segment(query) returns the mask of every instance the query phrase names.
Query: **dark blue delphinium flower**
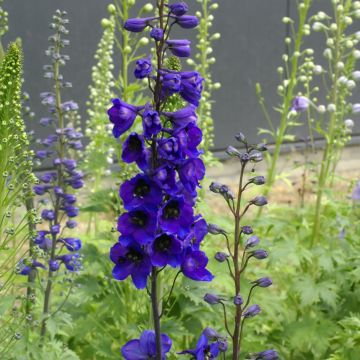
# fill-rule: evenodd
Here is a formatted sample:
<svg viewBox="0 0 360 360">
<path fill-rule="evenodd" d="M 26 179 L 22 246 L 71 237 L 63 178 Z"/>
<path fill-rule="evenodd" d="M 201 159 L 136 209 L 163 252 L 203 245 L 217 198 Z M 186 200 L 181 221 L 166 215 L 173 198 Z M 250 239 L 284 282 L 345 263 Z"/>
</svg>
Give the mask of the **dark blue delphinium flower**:
<svg viewBox="0 0 360 360">
<path fill-rule="evenodd" d="M 190 205 L 185 202 L 183 197 L 173 197 L 164 204 L 160 210 L 158 218 L 159 226 L 165 231 L 175 234 L 177 234 L 181 237 L 185 236 L 190 231 L 193 220 L 193 209 Z"/>
<path fill-rule="evenodd" d="M 183 355 L 188 354 L 192 355 L 194 359 L 199 360 L 205 360 L 216 359 L 219 355 L 221 351 L 226 351 L 228 347 L 223 345 L 226 344 L 226 340 L 218 335 L 213 329 L 207 328 L 202 333 L 198 341 L 195 349 L 191 349 L 185 350 L 177 354 Z"/>
<path fill-rule="evenodd" d="M 181 39 L 177 40 L 167 40 L 166 42 L 169 48 L 169 49 L 172 53 L 174 55 L 181 58 L 184 57 L 189 57 L 191 52 L 191 41 L 190 41 L 186 39 Z"/>
<path fill-rule="evenodd" d="M 146 287 L 147 279 L 151 271 L 151 263 L 149 255 L 136 243 L 131 243 L 127 246 L 124 246 L 120 243 L 116 243 L 111 249 L 110 254 L 110 258 L 115 264 L 112 273 L 113 277 L 118 280 L 124 280 L 130 275 L 134 284 L 138 289 L 142 289 Z"/>
<path fill-rule="evenodd" d="M 147 76 L 153 99 L 143 106 L 133 106 L 118 99 L 114 100 L 113 106 L 108 112 L 110 120 L 114 125 L 114 136 L 117 137 L 130 128 L 138 115 L 142 117 L 143 132 L 129 134 L 123 145 L 122 158 L 125 163 L 136 162 L 140 170 L 138 175 L 124 183 L 119 190 L 126 211 L 118 218 L 119 241 L 111 250 L 111 259 L 115 264 L 113 275 L 115 279 L 123 280 L 130 275 L 137 289 L 147 287 L 153 306 L 153 319 L 157 337 L 156 346 L 154 341 L 154 352 L 139 350 L 139 346 L 144 343 L 140 339 L 129 342 L 123 349 L 124 358 L 144 359 L 152 358 L 157 351 L 165 360 L 165 354 L 161 349 L 159 338 L 160 330 L 160 316 L 157 312 L 156 287 L 158 274 L 168 266 L 180 269 L 178 273 L 197 281 L 211 281 L 213 276 L 206 268 L 208 261 L 205 253 L 200 250 L 201 243 L 208 232 L 206 221 L 199 215 L 194 214 L 198 187 L 205 174 L 204 164 L 199 158 L 202 152 L 197 149 L 202 140 L 202 134 L 197 124 L 196 107 L 199 103 L 202 90 L 203 78 L 196 72 L 182 72 L 166 69 L 164 58 L 170 54 L 180 57 L 187 57 L 190 53 L 190 41 L 186 39 L 182 40 L 172 40 L 169 35 L 172 28 L 177 25 L 190 30 L 199 23 L 195 16 L 185 15 L 189 7 L 183 2 L 166 5 L 170 11 L 164 10 L 164 2 L 158 2 L 158 17 L 127 20 L 124 27 L 129 31 L 138 32 L 142 31 L 148 26 L 152 28 L 150 35 L 154 40 L 157 69 L 152 68 L 149 58 L 138 60 L 134 75 L 141 80 Z M 175 97 L 169 98 L 177 93 L 188 103 L 181 108 L 172 101 Z M 226 349 L 222 341 L 219 347 Z M 130 350 L 125 356 L 124 349 Z"/>
<path fill-rule="evenodd" d="M 191 123 L 196 123 L 197 119 L 196 110 L 195 112 L 196 108 L 194 105 L 188 105 L 188 106 L 182 109 L 178 110 L 174 112 L 163 112 L 164 115 L 171 121 L 173 126 L 176 130 L 184 128 Z"/>
<path fill-rule="evenodd" d="M 144 174 L 138 174 L 133 178 L 125 182 L 121 185 L 119 194 L 123 201 L 126 210 L 131 210 L 136 208 L 142 205 L 146 206 L 147 205 L 151 207 L 158 205 L 162 200 L 162 191 L 158 184 L 155 183 L 148 175 Z"/>
<path fill-rule="evenodd" d="M 223 299 L 217 295 L 215 294 L 208 293 L 204 295 L 204 301 L 211 305 L 215 305 L 220 303 Z"/>
<path fill-rule="evenodd" d="M 202 160 L 198 158 L 192 158 L 183 162 L 179 167 L 178 171 L 180 180 L 184 187 L 186 189 L 191 192 L 195 190 L 199 185 L 200 181 L 204 178 L 205 174 L 205 168 L 204 164 Z"/>
<path fill-rule="evenodd" d="M 147 77 L 151 74 L 152 70 L 151 58 L 144 58 L 136 61 L 136 67 L 134 73 L 135 77 L 138 79 L 142 79 Z"/>
<path fill-rule="evenodd" d="M 113 130 L 113 134 L 115 138 L 117 138 L 130 128 L 133 124 L 135 119 L 139 112 L 140 108 L 129 104 L 119 99 L 112 99 L 113 105 L 108 111 L 109 119 L 114 125 Z"/>
<path fill-rule="evenodd" d="M 46 269 L 45 265 L 37 261 L 32 261 L 32 262 L 28 264 L 22 260 L 17 264 L 16 269 L 16 273 L 20 274 L 21 275 L 29 275 L 32 269 L 39 268 Z"/>
<path fill-rule="evenodd" d="M 177 267 L 181 264 L 181 260 L 183 251 L 183 245 L 182 241 L 178 239 L 174 234 L 164 233 L 157 236 L 154 240 L 151 246 L 151 253 L 150 251 L 152 265 L 155 266 L 162 267 L 168 265 L 173 267 Z"/>
<path fill-rule="evenodd" d="M 268 287 L 272 285 L 272 280 L 269 278 L 265 277 L 263 278 L 257 279 L 257 280 L 252 282 L 252 284 L 256 285 L 260 287 Z"/>
<path fill-rule="evenodd" d="M 131 133 L 125 141 L 123 145 L 122 158 L 124 162 L 129 163 L 136 162 L 141 168 L 146 162 L 146 149 L 143 137 L 135 133 Z"/>
<path fill-rule="evenodd" d="M 62 243 L 66 246 L 67 250 L 72 251 L 77 251 L 81 249 L 82 245 L 81 240 L 77 238 L 60 238 L 58 241 Z"/>
<path fill-rule="evenodd" d="M 183 260 L 181 265 L 181 269 L 184 275 L 189 278 L 196 281 L 211 281 L 214 277 L 206 268 L 208 261 L 208 259 L 205 253 L 201 251 L 195 251 L 189 250 L 185 256 Z"/>
<path fill-rule="evenodd" d="M 162 127 L 161 120 L 159 115 L 157 111 L 152 109 L 148 107 L 146 107 L 144 112 L 142 115 L 142 121 L 144 133 L 145 138 L 149 139 L 153 136 L 155 136 L 161 131 Z"/>
<path fill-rule="evenodd" d="M 169 96 L 180 91 L 181 85 L 181 77 L 179 74 L 171 73 L 165 73 L 162 77 L 162 90 L 164 95 Z"/>
<path fill-rule="evenodd" d="M 156 353 L 156 344 L 155 335 L 154 331 L 148 330 L 144 330 L 139 339 L 134 339 L 129 341 L 122 347 L 121 352 L 125 360 L 144 360 L 155 359 Z M 161 355 L 162 359 L 166 359 L 166 354 L 170 351 L 172 344 L 171 339 L 165 334 L 161 334 L 161 345 L 162 351 Z"/>
<path fill-rule="evenodd" d="M 74 272 L 80 270 L 82 265 L 79 254 L 77 253 L 73 253 L 75 254 L 68 254 L 62 255 L 57 257 L 57 260 L 61 261 L 65 266 L 67 270 Z"/>
<path fill-rule="evenodd" d="M 124 213 L 119 217 L 117 229 L 122 234 L 126 236 L 132 236 L 134 240 L 140 244 L 146 244 L 152 242 L 154 238 L 157 225 L 157 213 L 144 207 L 139 207 L 134 210 Z"/>
</svg>

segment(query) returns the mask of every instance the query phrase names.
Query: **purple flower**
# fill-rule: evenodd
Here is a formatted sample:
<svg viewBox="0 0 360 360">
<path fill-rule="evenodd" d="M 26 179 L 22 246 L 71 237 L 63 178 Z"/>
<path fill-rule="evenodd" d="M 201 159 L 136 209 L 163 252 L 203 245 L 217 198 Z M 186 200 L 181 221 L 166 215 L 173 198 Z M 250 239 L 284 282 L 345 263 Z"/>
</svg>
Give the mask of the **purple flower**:
<svg viewBox="0 0 360 360">
<path fill-rule="evenodd" d="M 31 261 L 33 262 L 29 264 L 25 264 L 23 260 L 18 263 L 16 269 L 17 267 L 16 272 L 21 275 L 29 275 L 32 269 L 34 269 L 38 267 L 41 268 L 46 269 L 46 267 L 41 263 L 37 261 Z"/>
<path fill-rule="evenodd" d="M 116 139 L 132 126 L 140 108 L 129 104 L 117 98 L 112 100 L 113 105 L 108 111 L 109 120 L 114 124 L 113 130 L 113 134 Z"/>
<path fill-rule="evenodd" d="M 79 258 L 79 254 L 75 253 L 76 254 L 67 254 L 60 256 L 57 257 L 57 259 L 61 261 L 65 266 L 67 270 L 71 271 L 73 271 L 71 272 L 80 270 L 81 266 L 81 263 Z"/>
<path fill-rule="evenodd" d="M 42 104 L 45 105 L 54 106 L 56 104 L 55 95 L 54 93 L 48 92 L 43 92 L 39 94 L 42 101 Z"/>
<path fill-rule="evenodd" d="M 181 27 L 187 29 L 191 29 L 196 27 L 199 25 L 199 21 L 197 17 L 192 15 L 184 15 L 182 16 L 176 17 L 176 23 Z"/>
<path fill-rule="evenodd" d="M 155 335 L 154 331 L 146 330 L 141 333 L 140 339 L 134 339 L 129 341 L 122 347 L 121 352 L 125 360 L 143 360 L 154 359 L 156 355 L 156 342 Z M 166 354 L 170 351 L 172 344 L 172 340 L 165 334 L 161 334 L 161 358 L 166 360 Z"/>
<path fill-rule="evenodd" d="M 59 239 L 59 242 L 65 243 L 64 244 L 69 251 L 77 251 L 81 249 L 82 245 L 82 243 L 80 239 L 76 238 L 61 238 L 63 239 Z"/>
<path fill-rule="evenodd" d="M 61 109 L 66 112 L 70 111 L 74 111 L 79 109 L 78 104 L 75 102 L 70 100 L 70 101 L 65 102 L 61 104 Z"/>
<path fill-rule="evenodd" d="M 195 190 L 199 186 L 199 181 L 203 179 L 205 175 L 205 166 L 202 160 L 198 158 L 193 158 L 184 161 L 179 167 L 178 170 L 180 180 L 183 185 L 185 189 L 191 192 Z"/>
<path fill-rule="evenodd" d="M 190 55 L 191 50 L 190 46 L 192 42 L 186 39 L 182 39 L 180 40 L 167 40 L 166 42 L 172 54 L 178 57 L 189 57 Z"/>
<path fill-rule="evenodd" d="M 49 266 L 50 270 L 54 272 L 58 270 L 60 266 L 60 265 L 59 261 L 55 260 L 51 260 L 50 258 L 49 262 Z"/>
<path fill-rule="evenodd" d="M 291 110 L 295 110 L 297 112 L 303 112 L 307 110 L 309 106 L 309 99 L 303 96 L 298 96 L 294 98 Z"/>
<path fill-rule="evenodd" d="M 173 133 L 177 138 L 181 148 L 182 153 L 190 157 L 195 157 L 199 156 L 201 152 L 197 151 L 197 146 L 201 144 L 202 138 L 202 130 L 193 123 L 190 123 L 185 127 Z"/>
<path fill-rule="evenodd" d="M 123 183 L 120 188 L 119 194 L 122 199 L 126 210 L 132 210 L 139 206 L 144 205 L 156 206 L 161 202 L 162 198 L 162 192 L 160 187 L 145 174 L 138 174 L 133 178 Z"/>
<path fill-rule="evenodd" d="M 118 224 L 117 228 L 120 233 L 125 236 L 132 236 L 134 240 L 140 244 L 146 244 L 151 242 L 154 240 L 157 223 L 156 212 L 147 209 L 143 207 L 138 207 L 137 209 L 124 213 L 120 216 L 118 220 Z"/>
<path fill-rule="evenodd" d="M 196 281 L 211 281 L 214 277 L 206 268 L 208 261 L 208 259 L 203 251 L 192 251 L 190 250 L 184 258 L 181 265 L 181 269 L 184 275 L 189 278 Z"/>
<path fill-rule="evenodd" d="M 59 234 L 61 229 L 61 228 L 60 224 L 54 224 L 56 225 L 52 225 L 51 228 L 50 233 L 53 234 Z"/>
<path fill-rule="evenodd" d="M 52 188 L 52 186 L 48 185 L 35 185 L 33 188 L 33 189 L 35 193 L 35 194 L 40 195 L 44 195 L 48 190 Z"/>
<path fill-rule="evenodd" d="M 35 156 L 39 159 L 45 159 L 45 158 L 50 156 L 53 152 L 52 151 L 44 150 L 38 150 L 37 152 L 36 150 Z"/>
<path fill-rule="evenodd" d="M 38 231 L 34 241 L 41 249 L 46 250 L 51 249 L 52 245 L 52 240 L 47 237 L 48 233 L 49 234 L 51 233 L 48 231 L 40 230 L 42 231 Z"/>
<path fill-rule="evenodd" d="M 39 180 L 45 183 L 48 183 L 52 181 L 57 179 L 57 173 L 55 172 L 46 172 L 48 173 L 44 173 L 39 179 L 41 179 Z"/>
<path fill-rule="evenodd" d="M 187 13 L 188 9 L 188 5 L 184 2 L 177 2 L 177 3 L 165 5 L 168 6 L 170 13 L 175 15 L 177 16 L 181 16 Z"/>
<path fill-rule="evenodd" d="M 75 217 L 77 216 L 79 212 L 79 208 L 75 207 L 71 205 L 65 205 L 63 209 L 66 213 L 68 217 L 73 218 L 71 217 Z"/>
<path fill-rule="evenodd" d="M 150 21 L 154 20 L 156 18 L 154 17 L 150 17 L 148 18 L 134 18 L 126 20 L 125 24 L 124 25 L 124 29 L 131 32 L 141 32 L 149 25 Z"/>
<path fill-rule="evenodd" d="M 175 268 L 180 265 L 181 261 L 181 255 L 183 250 L 182 241 L 178 240 L 176 236 L 168 233 L 163 233 L 156 237 L 154 241 L 151 246 L 151 261 L 153 266 L 163 267 L 164 266 L 169 265 Z"/>
<path fill-rule="evenodd" d="M 277 351 L 270 349 L 271 350 L 266 350 L 261 352 L 255 353 L 251 355 L 251 360 L 275 360 L 279 359 L 279 355 L 278 355 Z"/>
<path fill-rule="evenodd" d="M 47 138 L 42 141 L 42 145 L 47 146 L 45 147 L 50 147 L 56 143 L 58 139 L 58 136 L 55 134 L 50 134 L 52 135 L 48 135 Z"/>
<path fill-rule="evenodd" d="M 193 210 L 191 206 L 184 201 L 183 197 L 173 197 L 165 203 L 159 211 L 158 219 L 160 228 L 169 233 L 177 234 L 181 237 L 185 236 L 190 230 L 193 222 Z"/>
<path fill-rule="evenodd" d="M 152 70 L 152 67 L 151 60 L 149 57 L 147 58 L 140 59 L 136 61 L 136 67 L 134 73 L 135 77 L 138 79 L 142 79 L 147 77 L 151 74 Z"/>
<path fill-rule="evenodd" d="M 255 304 L 253 305 L 252 305 L 245 310 L 242 315 L 244 318 L 248 318 L 253 317 L 257 315 L 261 312 L 261 309 L 259 305 Z"/>
<path fill-rule="evenodd" d="M 217 338 L 208 337 L 207 334 L 204 329 L 198 341 L 195 349 L 191 349 L 185 350 L 179 353 L 180 354 L 189 354 L 193 356 L 196 360 L 203 360 L 207 359 L 208 360 L 217 358 L 220 352 L 219 345 Z"/>
<path fill-rule="evenodd" d="M 143 137 L 133 132 L 128 137 L 123 144 L 122 159 L 124 162 L 129 163 L 136 162 L 139 167 L 143 169 L 146 165 L 147 161 L 146 149 Z"/>
<path fill-rule="evenodd" d="M 161 120 L 159 115 L 157 111 L 147 107 L 142 115 L 142 121 L 144 132 L 144 134 L 145 138 L 149 139 L 154 135 L 156 135 L 161 131 L 162 127 Z"/>
<path fill-rule="evenodd" d="M 171 138 L 167 138 L 158 140 L 158 152 L 161 157 L 166 160 L 168 160 L 174 162 L 181 159 L 180 149 L 179 144 L 177 138 L 173 137 L 169 137 Z"/>
<path fill-rule="evenodd" d="M 181 85 L 181 77 L 179 74 L 173 73 L 165 73 L 162 77 L 162 89 L 163 93 L 167 96 L 170 96 L 180 91 Z"/>
<path fill-rule="evenodd" d="M 250 179 L 249 182 L 250 182 L 256 185 L 261 185 L 265 184 L 265 177 L 263 176 L 257 176 L 255 177 Z"/>
<path fill-rule="evenodd" d="M 51 124 L 54 120 L 55 119 L 47 117 L 45 118 L 41 118 L 39 122 L 42 126 L 47 126 Z"/>
<path fill-rule="evenodd" d="M 213 235 L 226 235 L 226 231 L 222 229 L 222 228 L 215 224 L 208 224 L 208 232 Z"/>
<path fill-rule="evenodd" d="M 177 130 L 184 128 L 191 123 L 196 123 L 197 119 L 197 116 L 195 110 L 196 109 L 194 105 L 189 105 L 189 106 L 174 112 L 166 112 L 162 113 L 172 122 L 174 128 Z"/>
<path fill-rule="evenodd" d="M 43 209 L 41 215 L 42 219 L 46 220 L 51 221 L 55 219 L 55 212 L 53 210 L 45 209 Z"/>
<path fill-rule="evenodd" d="M 149 256 L 147 255 L 137 243 L 131 243 L 127 246 L 123 246 L 121 243 L 117 243 L 110 249 L 110 257 L 111 261 L 115 263 L 112 273 L 113 277 L 117 280 L 124 280 L 130 275 L 134 284 L 138 289 L 142 289 L 146 287 L 147 279 L 151 271 L 151 264 Z"/>
<path fill-rule="evenodd" d="M 73 194 L 63 194 L 63 199 L 66 204 L 74 204 L 76 201 L 76 196 Z"/>
<path fill-rule="evenodd" d="M 77 164 L 76 160 L 72 159 L 64 159 L 63 158 L 62 163 L 68 171 L 71 171 L 75 169 L 77 165 Z"/>
<path fill-rule="evenodd" d="M 156 41 L 161 41 L 163 39 L 164 33 L 162 29 L 160 28 L 152 28 L 151 32 L 150 33 L 150 37 L 154 39 Z"/>
<path fill-rule="evenodd" d="M 169 194 L 174 194 L 177 192 L 176 177 L 176 172 L 172 167 L 165 165 L 155 170 L 153 177 L 154 181 L 166 192 Z"/>
</svg>

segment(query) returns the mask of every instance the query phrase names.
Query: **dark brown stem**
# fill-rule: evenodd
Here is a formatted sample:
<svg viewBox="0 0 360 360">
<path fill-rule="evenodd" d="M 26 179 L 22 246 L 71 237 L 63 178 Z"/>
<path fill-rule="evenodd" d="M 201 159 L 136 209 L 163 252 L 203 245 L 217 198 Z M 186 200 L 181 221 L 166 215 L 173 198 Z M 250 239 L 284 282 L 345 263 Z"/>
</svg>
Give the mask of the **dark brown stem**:
<svg viewBox="0 0 360 360">
<path fill-rule="evenodd" d="M 162 352 L 161 345 L 161 334 L 160 319 L 158 302 L 157 285 L 157 272 L 156 267 L 152 267 L 151 282 L 151 295 L 152 311 L 155 335 L 156 345 L 156 355 L 155 359 L 157 360 L 161 360 L 162 356 L 161 357 Z"/>
</svg>

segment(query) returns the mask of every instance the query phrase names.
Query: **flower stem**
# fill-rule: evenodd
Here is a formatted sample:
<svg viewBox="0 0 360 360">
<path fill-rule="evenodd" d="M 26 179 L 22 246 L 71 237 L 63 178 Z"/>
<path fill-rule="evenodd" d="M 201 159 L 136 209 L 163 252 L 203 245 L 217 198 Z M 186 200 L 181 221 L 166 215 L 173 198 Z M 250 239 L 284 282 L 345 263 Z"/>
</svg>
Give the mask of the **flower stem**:
<svg viewBox="0 0 360 360">
<path fill-rule="evenodd" d="M 156 267 L 152 267 L 151 282 L 151 298 L 152 308 L 153 322 L 155 334 L 156 346 L 156 355 L 155 360 L 161 360 L 161 355 L 162 351 L 161 346 L 161 334 L 160 317 L 158 304 L 157 281 L 157 272 Z"/>
</svg>

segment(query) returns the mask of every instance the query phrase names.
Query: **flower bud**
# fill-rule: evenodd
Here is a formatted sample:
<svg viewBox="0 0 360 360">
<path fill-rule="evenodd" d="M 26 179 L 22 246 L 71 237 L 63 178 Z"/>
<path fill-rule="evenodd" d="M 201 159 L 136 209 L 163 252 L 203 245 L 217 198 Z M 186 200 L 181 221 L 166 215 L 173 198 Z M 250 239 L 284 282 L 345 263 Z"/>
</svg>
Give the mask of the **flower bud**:
<svg viewBox="0 0 360 360">
<path fill-rule="evenodd" d="M 243 317 L 248 318 L 253 317 L 257 315 L 261 312 L 261 309 L 259 305 L 255 304 L 253 305 L 252 305 L 243 312 Z"/>
<path fill-rule="evenodd" d="M 247 234 L 245 235 L 249 235 L 253 233 L 253 230 L 251 226 L 242 226 L 242 233 Z"/>
<path fill-rule="evenodd" d="M 228 155 L 233 157 L 234 156 L 241 157 L 241 153 L 234 147 L 232 146 L 228 146 L 228 149 L 227 147 L 226 152 Z"/>
<path fill-rule="evenodd" d="M 235 135 L 236 140 L 240 142 L 245 144 L 247 143 L 245 135 L 243 133 L 239 132 L 239 133 Z"/>
<path fill-rule="evenodd" d="M 243 303 L 243 299 L 241 295 L 236 295 L 235 297 L 234 295 L 233 302 L 236 306 L 244 304 Z"/>
<path fill-rule="evenodd" d="M 214 224 L 208 224 L 208 232 L 213 235 L 222 235 L 226 234 L 226 231 L 219 227 L 218 225 Z"/>
<path fill-rule="evenodd" d="M 261 185 L 265 184 L 265 177 L 263 176 L 257 176 L 255 177 L 250 179 L 249 182 L 250 182 L 256 185 Z"/>
<path fill-rule="evenodd" d="M 214 294 L 207 293 L 203 298 L 205 302 L 206 302 L 211 305 L 219 304 L 222 300 L 220 297 Z"/>
<path fill-rule="evenodd" d="M 215 259 L 216 260 L 221 263 L 226 261 L 229 256 L 229 255 L 223 252 L 217 252 L 214 257 Z"/>
<path fill-rule="evenodd" d="M 260 260 L 264 259 L 268 257 L 268 255 L 267 251 L 263 250 L 264 249 L 260 249 L 258 250 L 254 250 L 251 254 L 251 256 L 255 257 L 256 259 Z"/>
<path fill-rule="evenodd" d="M 264 206 L 269 203 L 268 202 L 267 199 L 263 196 L 256 196 L 255 198 L 250 201 L 250 203 L 256 206 L 260 206 L 258 207 Z"/>
<path fill-rule="evenodd" d="M 245 244 L 245 248 L 247 249 L 253 247 L 254 247 L 259 244 L 260 241 L 258 237 L 254 235 L 247 239 L 246 243 Z"/>
<path fill-rule="evenodd" d="M 272 280 L 270 278 L 264 277 L 265 278 L 261 278 L 252 282 L 252 284 L 253 284 L 260 287 L 268 287 L 272 285 Z"/>
</svg>

